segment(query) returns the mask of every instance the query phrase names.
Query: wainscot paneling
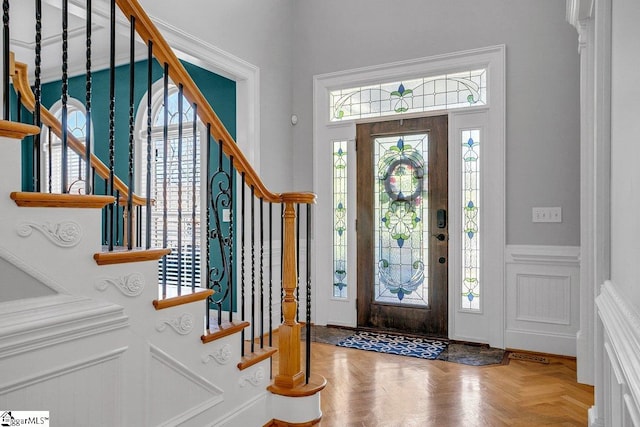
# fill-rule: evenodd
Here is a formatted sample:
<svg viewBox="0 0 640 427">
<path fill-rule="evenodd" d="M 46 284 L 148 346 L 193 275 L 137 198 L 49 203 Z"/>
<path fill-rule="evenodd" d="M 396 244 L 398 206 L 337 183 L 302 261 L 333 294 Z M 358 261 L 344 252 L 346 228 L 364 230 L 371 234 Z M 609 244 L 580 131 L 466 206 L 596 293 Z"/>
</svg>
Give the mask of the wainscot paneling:
<svg viewBox="0 0 640 427">
<path fill-rule="evenodd" d="M 578 247 L 509 245 L 506 250 L 506 322 L 505 347 L 515 349 L 571 356 L 576 356 L 576 334 L 579 328 L 579 276 L 580 260 Z"/>
</svg>

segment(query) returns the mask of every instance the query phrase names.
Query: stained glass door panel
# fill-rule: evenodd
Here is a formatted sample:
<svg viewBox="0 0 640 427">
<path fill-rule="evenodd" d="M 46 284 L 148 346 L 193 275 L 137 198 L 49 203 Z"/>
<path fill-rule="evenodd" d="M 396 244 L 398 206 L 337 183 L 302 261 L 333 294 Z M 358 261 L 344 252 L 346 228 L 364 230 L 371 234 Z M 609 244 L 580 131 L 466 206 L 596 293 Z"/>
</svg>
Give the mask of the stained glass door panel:
<svg viewBox="0 0 640 427">
<path fill-rule="evenodd" d="M 440 336 L 446 336 L 447 314 L 447 232 L 446 221 L 447 199 L 447 117 L 443 116 L 362 124 L 357 126 L 358 198 L 358 325 Z"/>
</svg>

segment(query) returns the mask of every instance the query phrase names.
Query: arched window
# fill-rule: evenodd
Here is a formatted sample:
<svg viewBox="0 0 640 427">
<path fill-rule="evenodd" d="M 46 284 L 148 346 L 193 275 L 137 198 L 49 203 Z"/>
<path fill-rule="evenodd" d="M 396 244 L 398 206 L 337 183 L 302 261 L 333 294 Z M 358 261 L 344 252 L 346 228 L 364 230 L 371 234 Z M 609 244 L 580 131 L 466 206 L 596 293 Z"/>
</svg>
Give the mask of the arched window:
<svg viewBox="0 0 640 427">
<path fill-rule="evenodd" d="M 179 92 L 175 86 L 170 86 L 167 106 L 168 118 L 166 148 L 165 144 L 165 123 L 162 90 L 156 90 L 152 99 L 151 123 L 150 196 L 155 203 L 151 216 L 151 247 L 167 247 L 173 250 L 166 258 L 166 267 L 162 261 L 159 265 L 160 276 L 166 268 L 166 281 L 167 285 L 200 286 L 201 256 L 201 189 L 200 134 L 203 130 L 200 120 L 196 120 L 196 130 L 194 136 L 194 114 L 192 105 L 183 96 L 182 127 L 182 138 L 179 134 Z M 139 193 L 146 195 L 147 186 L 147 110 L 145 104 L 138 112 L 138 128 L 137 169 L 139 173 Z M 146 232 L 146 223 L 142 230 Z"/>
<path fill-rule="evenodd" d="M 62 141 L 45 125 L 42 130 L 41 145 L 43 153 L 41 159 L 42 191 L 52 193 L 61 193 L 62 169 Z M 74 194 L 85 194 L 86 163 L 82 157 L 67 146 L 67 185 L 66 192 Z M 78 100 L 70 98 L 67 103 L 67 125 L 68 133 L 84 144 L 86 139 L 87 126 L 86 111 L 84 105 Z M 62 103 L 59 101 L 50 108 L 50 112 L 61 122 L 62 112 Z"/>
</svg>

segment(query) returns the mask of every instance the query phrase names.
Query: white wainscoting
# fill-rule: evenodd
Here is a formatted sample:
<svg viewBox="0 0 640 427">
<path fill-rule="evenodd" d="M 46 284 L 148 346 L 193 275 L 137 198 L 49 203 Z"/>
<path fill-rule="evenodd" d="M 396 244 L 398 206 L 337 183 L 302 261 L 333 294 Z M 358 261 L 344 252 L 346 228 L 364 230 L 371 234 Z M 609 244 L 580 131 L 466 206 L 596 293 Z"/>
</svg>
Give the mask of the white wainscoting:
<svg viewBox="0 0 640 427">
<path fill-rule="evenodd" d="M 580 264 L 579 247 L 516 245 L 508 245 L 506 253 L 506 321 L 505 347 L 508 348 L 571 356 L 576 356 L 576 334 L 579 329 L 579 280 Z"/>
<path fill-rule="evenodd" d="M 604 393 L 596 393 L 602 399 L 596 402 L 597 406 L 590 410 L 590 426 L 640 426 L 640 314 L 626 302 L 625 297 L 619 293 L 614 283 L 607 281 L 603 286 L 600 294 L 596 299 L 598 319 L 597 331 L 602 332 L 596 335 L 596 344 L 602 351 L 595 354 L 602 354 L 601 366 L 602 374 L 597 376 L 596 390 L 601 387 Z"/>
</svg>

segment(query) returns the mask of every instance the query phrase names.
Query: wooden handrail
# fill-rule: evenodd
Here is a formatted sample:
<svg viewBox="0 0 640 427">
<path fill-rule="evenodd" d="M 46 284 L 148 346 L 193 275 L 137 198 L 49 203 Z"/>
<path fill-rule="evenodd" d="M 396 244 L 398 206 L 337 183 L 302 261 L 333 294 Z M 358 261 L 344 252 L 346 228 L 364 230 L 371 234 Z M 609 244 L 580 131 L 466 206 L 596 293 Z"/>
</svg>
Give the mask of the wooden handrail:
<svg viewBox="0 0 640 427">
<path fill-rule="evenodd" d="M 15 91 L 21 94 L 20 98 L 24 107 L 32 113 L 35 111 L 35 97 L 29 83 L 27 65 L 14 60 L 13 54 L 11 54 L 10 72 L 12 79 Z M 60 122 L 48 109 L 41 105 L 40 110 L 41 119 L 42 123 L 49 127 L 57 137 L 62 138 L 62 126 Z M 91 165 L 99 176 L 106 180 L 110 178 L 109 168 L 96 156 L 91 153 Z M 82 158 L 86 160 L 85 145 L 72 134 L 68 133 L 67 138 L 68 142 L 68 146 Z M 122 194 L 128 194 L 128 186 L 118 177 L 114 175 L 114 188 Z M 136 206 L 142 206 L 146 205 L 146 198 L 133 194 L 133 204 Z"/>
<path fill-rule="evenodd" d="M 135 29 L 147 46 L 150 40 L 153 44 L 153 54 L 160 64 L 169 64 L 169 75 L 174 84 L 183 86 L 185 96 L 189 102 L 194 103 L 198 106 L 197 113 L 203 123 L 211 125 L 211 135 L 218 141 L 222 141 L 223 150 L 225 154 L 234 158 L 234 168 L 240 173 L 245 173 L 245 181 L 248 186 L 254 186 L 256 196 L 268 202 L 282 203 L 281 194 L 269 191 L 266 187 L 210 105 L 207 100 L 184 67 L 160 32 L 137 0 L 115 0 L 118 6 L 128 20 L 133 16 L 136 22 Z M 304 195 L 309 193 L 300 193 L 301 203 L 314 203 L 315 196 L 312 201 Z"/>
</svg>

